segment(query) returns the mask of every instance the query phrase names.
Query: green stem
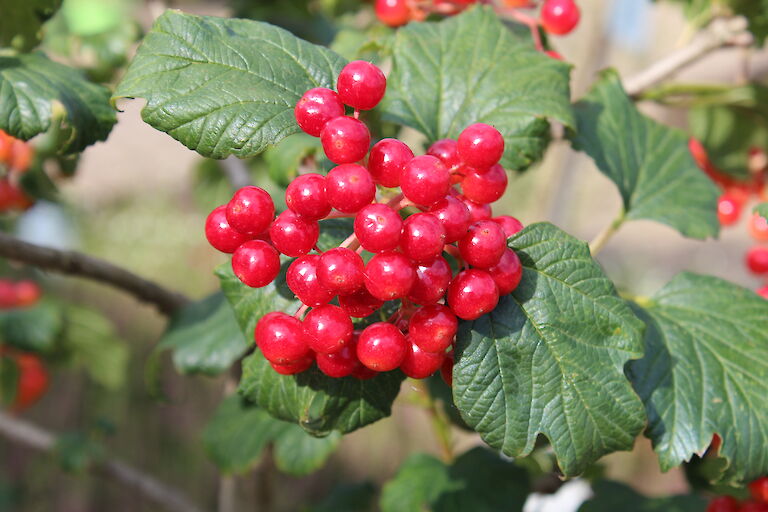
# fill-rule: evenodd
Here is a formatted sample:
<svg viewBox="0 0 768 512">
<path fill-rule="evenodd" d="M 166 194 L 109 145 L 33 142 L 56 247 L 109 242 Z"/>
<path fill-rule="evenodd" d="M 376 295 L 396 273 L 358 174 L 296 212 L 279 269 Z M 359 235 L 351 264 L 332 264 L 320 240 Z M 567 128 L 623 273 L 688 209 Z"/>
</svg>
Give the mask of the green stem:
<svg viewBox="0 0 768 512">
<path fill-rule="evenodd" d="M 617 217 L 598 234 L 589 244 L 590 251 L 593 257 L 597 255 L 622 225 L 625 219 L 625 212 L 622 210 Z"/>
</svg>

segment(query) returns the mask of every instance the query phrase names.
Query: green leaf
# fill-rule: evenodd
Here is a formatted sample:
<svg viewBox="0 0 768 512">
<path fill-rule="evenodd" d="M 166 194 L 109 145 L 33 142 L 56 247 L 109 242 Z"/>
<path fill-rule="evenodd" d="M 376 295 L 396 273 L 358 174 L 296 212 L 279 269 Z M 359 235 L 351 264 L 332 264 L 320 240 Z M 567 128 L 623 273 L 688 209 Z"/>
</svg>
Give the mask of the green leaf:
<svg viewBox="0 0 768 512">
<path fill-rule="evenodd" d="M 599 170 L 616 184 L 622 196 L 627 219 L 650 219 L 669 225 L 685 236 L 701 239 L 717 235 L 720 229 L 715 209 L 719 192 L 717 188 L 696 165 L 687 148 L 687 138 L 682 132 L 662 125 L 642 115 L 626 94 L 615 71 L 609 70 L 604 72 L 589 94 L 575 105 L 578 132 L 571 138 L 575 148 L 584 151 L 593 158 Z"/>
<path fill-rule="evenodd" d="M 756 213 L 762 216 L 763 217 L 768 219 L 768 202 L 764 202 L 755 206 L 754 211 Z"/>
<path fill-rule="evenodd" d="M 645 337 L 646 356 L 628 365 L 628 375 L 645 403 L 649 421 L 646 435 L 652 440 L 663 471 L 676 466 L 708 448 L 715 432 L 723 439 L 719 454 L 729 461 L 722 478 L 726 482 L 744 482 L 768 472 L 768 452 L 754 447 L 768 446 L 768 410 L 765 406 L 768 386 L 768 302 L 752 292 L 717 278 L 687 273 L 679 275 L 653 296 L 645 310 L 637 310 L 647 325 Z"/>
<path fill-rule="evenodd" d="M 513 457 L 530 454 L 539 433 L 549 438 L 561 469 L 566 476 L 583 472 L 591 462 L 612 451 L 631 449 L 635 438 L 646 424 L 643 406 L 623 372 L 625 362 L 642 357 L 642 324 L 616 293 L 613 285 L 591 257 L 587 245 L 548 223 L 539 223 L 527 227 L 508 242 L 520 257 L 524 270 L 521 284 L 512 294 L 502 297 L 497 308 L 491 313 L 471 322 L 462 322 L 457 337 L 453 381 L 454 399 L 465 420 L 490 445 Z"/>
<path fill-rule="evenodd" d="M 650 498 L 637 493 L 625 484 L 611 481 L 599 481 L 593 485 L 594 496 L 579 508 L 579 512 L 615 512 L 619 510 L 623 512 L 703 512 L 706 508 L 707 502 L 703 497 L 694 495 L 686 495 L 658 498 Z"/>
<path fill-rule="evenodd" d="M 361 482 L 363 483 L 346 484 L 340 485 L 333 489 L 329 495 L 318 504 L 313 503 L 310 507 L 305 510 L 308 512 L 363 512 L 370 511 L 376 492 L 375 487 L 369 482 Z"/>
<path fill-rule="evenodd" d="M 27 51 L 37 45 L 40 40 L 40 33 L 41 25 L 51 18 L 61 5 L 61 0 L 12 0 L 2 3 L 2 16 L 0 16 L 0 47 L 11 46 L 20 51 Z"/>
<path fill-rule="evenodd" d="M 159 17 L 145 38 L 113 98 L 140 97 L 148 100 L 141 117 L 156 129 L 163 131 L 204 156 L 223 158 L 231 154 L 242 157 L 255 155 L 286 136 L 300 131 L 293 115 L 294 105 L 306 91 L 313 87 L 332 87 L 338 73 L 345 63 L 344 59 L 328 49 L 310 44 L 277 27 L 256 21 L 195 16 L 174 11 L 168 11 Z"/>
<path fill-rule="evenodd" d="M 768 0 L 729 0 L 725 3 L 729 4 L 735 13 L 745 16 L 749 22 L 749 29 L 755 36 L 758 43 L 762 45 L 768 37 Z"/>
<path fill-rule="evenodd" d="M 427 509 L 436 512 L 460 512 L 470 510 L 474 512 L 521 511 L 530 490 L 529 478 L 525 470 L 508 461 L 503 460 L 495 453 L 483 448 L 475 448 L 463 454 L 450 466 L 429 455 L 417 454 L 410 457 L 401 467 L 394 479 L 384 486 L 380 503 L 382 512 L 419 512 Z"/>
<path fill-rule="evenodd" d="M 87 81 L 79 71 L 52 61 L 41 53 L 13 56 L 0 57 L 0 128 L 14 136 L 26 140 L 46 131 L 55 123 L 63 122 L 69 127 L 69 137 L 60 149 L 66 153 L 79 152 L 95 142 L 105 140 L 116 121 L 116 115 L 109 103 L 109 91 L 104 87 Z"/>
<path fill-rule="evenodd" d="M 264 153 L 264 159 L 267 164 L 270 177 L 274 182 L 281 186 L 286 187 L 298 174 L 298 170 L 301 163 L 306 157 L 317 154 L 322 155 L 322 147 L 319 138 L 308 135 L 304 133 L 290 135 L 284 139 L 278 144 L 267 149 Z"/>
<path fill-rule="evenodd" d="M 477 7 L 438 23 L 413 23 L 396 32 L 393 50 L 393 66 L 383 107 L 389 118 L 419 130 L 431 141 L 447 137 L 455 138 L 468 125 L 479 121 L 493 125 L 505 136 L 506 148 L 502 163 L 507 167 L 522 170 L 541 157 L 549 141 L 548 117 L 572 127 L 574 122 L 570 104 L 569 79 L 570 66 L 536 51 L 529 42 L 512 34 L 499 19 L 490 7 Z"/>
<path fill-rule="evenodd" d="M 274 457 L 276 466 L 281 471 L 296 476 L 301 476 L 309 474 L 321 468 L 325 463 L 330 455 L 336 451 L 341 440 L 341 435 L 337 432 L 333 432 L 328 436 L 320 438 L 313 437 L 294 424 L 279 422 L 288 427 L 275 439 Z"/>
<path fill-rule="evenodd" d="M 342 242 L 354 232 L 354 220 L 351 218 L 340 218 L 336 219 L 331 219 L 320 221 L 320 234 L 317 246 L 323 251 L 339 246 Z"/>
<path fill-rule="evenodd" d="M 0 338 L 3 342 L 23 350 L 29 350 L 37 352 L 44 352 L 52 349 L 63 326 L 62 308 L 50 301 L 44 300 L 39 302 L 33 307 L 0 311 Z"/>
<path fill-rule="evenodd" d="M 241 331 L 232 309 L 223 294 L 219 292 L 186 306 L 175 314 L 158 345 L 158 349 L 172 349 L 175 368 L 182 374 L 193 374 L 197 373 L 216 375 L 225 371 L 248 350 L 249 344 Z"/>
<path fill-rule="evenodd" d="M 95 463 L 104 459 L 105 455 L 105 451 L 103 445 L 97 441 L 91 438 L 88 434 L 80 432 L 64 433 L 57 439 L 54 448 L 60 467 L 66 471 L 76 473 L 82 473 Z"/>
</svg>

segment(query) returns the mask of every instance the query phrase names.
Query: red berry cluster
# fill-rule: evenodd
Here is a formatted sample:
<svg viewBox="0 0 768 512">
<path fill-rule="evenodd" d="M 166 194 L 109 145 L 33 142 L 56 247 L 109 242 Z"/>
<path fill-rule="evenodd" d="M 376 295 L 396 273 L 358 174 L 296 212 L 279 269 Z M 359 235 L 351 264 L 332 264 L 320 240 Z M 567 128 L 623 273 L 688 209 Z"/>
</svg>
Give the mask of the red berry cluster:
<svg viewBox="0 0 768 512">
<path fill-rule="evenodd" d="M 41 295 L 41 291 L 38 285 L 34 281 L 28 280 L 23 280 L 16 282 L 6 279 L 0 279 L 0 309 L 21 308 L 33 306 L 39 299 Z"/>
<path fill-rule="evenodd" d="M 25 210 L 33 204 L 32 200 L 25 194 L 19 185 L 19 177 L 28 170 L 32 160 L 33 153 L 32 146 L 21 140 L 15 138 L 0 130 L 0 213 L 16 210 Z"/>
<path fill-rule="evenodd" d="M 718 200 L 717 211 L 720 224 L 725 227 L 733 226 L 739 222 L 745 209 L 749 210 L 755 202 L 768 200 L 768 187 L 766 183 L 766 172 L 768 172 L 768 154 L 757 148 L 751 149 L 748 161 L 751 178 L 745 181 L 739 181 L 725 174 L 714 166 L 708 157 L 705 149 L 698 140 L 691 138 L 689 142 L 689 148 L 695 160 L 701 169 L 722 189 L 723 193 Z M 748 219 L 748 232 L 757 243 L 748 250 L 745 256 L 745 263 L 750 272 L 766 279 L 765 284 L 756 292 L 768 300 L 768 220 L 754 212 Z"/>
<path fill-rule="evenodd" d="M 206 235 L 213 248 L 233 254 L 231 267 L 244 284 L 258 288 L 272 282 L 280 271 L 280 254 L 296 258 L 286 272 L 287 285 L 304 305 L 294 316 L 272 311 L 259 320 L 255 332 L 256 344 L 278 373 L 291 374 L 306 370 L 315 362 L 327 376 L 365 378 L 399 368 L 410 377 L 425 378 L 450 361 L 448 353 L 458 328 L 458 318 L 473 320 L 495 308 L 501 295 L 512 293 L 522 278 L 522 267 L 517 254 L 506 246 L 507 238 L 522 229 L 522 223 L 510 216 L 493 217 L 490 204 L 501 197 L 507 186 L 507 176 L 500 164 L 505 140 L 495 128 L 479 123 L 466 127 L 456 140 L 446 139 L 435 142 L 424 155 L 416 156 L 406 144 L 396 139 L 382 139 L 369 150 L 370 136 L 367 126 L 358 119 L 361 110 L 373 109 L 384 96 L 387 80 L 379 68 L 367 62 L 353 61 L 338 76 L 337 91 L 317 87 L 305 93 L 295 107 L 296 122 L 306 133 L 320 137 L 326 156 L 337 165 L 326 175 L 311 173 L 301 175 L 290 183 L 284 195 L 288 209 L 276 217 L 270 194 L 255 186 L 238 190 L 228 204 L 215 208 L 206 221 Z M 317 247 L 321 218 L 354 217 L 353 232 L 340 246 L 321 252 Z M 388 301 L 400 301 L 398 310 L 386 321 L 376 322 L 357 333 L 351 319 L 370 317 Z M 460 270 L 454 275 L 448 259 L 455 261 Z M 345 116 L 345 105 L 354 108 L 354 116 Z M 336 297 L 339 305 L 329 304 Z"/>
<path fill-rule="evenodd" d="M 732 496 L 719 496 L 711 500 L 707 508 L 707 512 L 768 512 L 768 477 L 764 476 L 755 480 L 748 485 L 751 497 L 751 499 L 741 503 Z"/>
</svg>

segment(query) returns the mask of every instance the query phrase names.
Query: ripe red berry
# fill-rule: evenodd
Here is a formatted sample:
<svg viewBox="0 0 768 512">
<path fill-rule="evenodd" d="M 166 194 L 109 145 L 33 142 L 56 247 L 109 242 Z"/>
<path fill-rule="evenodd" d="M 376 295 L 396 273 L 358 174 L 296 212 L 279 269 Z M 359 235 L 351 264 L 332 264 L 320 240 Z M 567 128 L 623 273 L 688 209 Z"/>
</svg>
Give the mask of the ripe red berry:
<svg viewBox="0 0 768 512">
<path fill-rule="evenodd" d="M 371 315 L 383 305 L 383 301 L 380 300 L 371 295 L 365 287 L 362 287 L 350 294 L 342 295 L 338 297 L 341 308 L 349 315 L 356 318 L 364 318 Z"/>
<path fill-rule="evenodd" d="M 354 226 L 354 233 L 365 250 L 376 253 L 392 250 L 398 247 L 403 223 L 400 215 L 385 204 L 369 204 L 360 210 L 355 217 Z"/>
<path fill-rule="evenodd" d="M 708 505 L 706 512 L 739 512 L 739 503 L 736 499 L 731 496 L 719 496 L 712 499 Z"/>
<path fill-rule="evenodd" d="M 363 159 L 367 154 L 370 143 L 370 134 L 366 125 L 360 120 L 345 116 L 339 116 L 327 122 L 320 135 L 321 143 L 327 157 L 333 162 L 337 164 L 353 163 Z"/>
<path fill-rule="evenodd" d="M 21 353 L 15 357 L 15 361 L 18 371 L 18 377 L 16 393 L 11 407 L 14 411 L 19 412 L 37 402 L 43 395 L 48 388 L 49 376 L 45 366 L 41 359 L 37 355 Z"/>
<path fill-rule="evenodd" d="M 318 278 L 321 285 L 335 293 L 340 294 L 351 294 L 359 288 L 363 286 L 364 278 L 364 264 L 362 258 L 355 252 L 347 248 L 338 247 L 329 250 L 322 254 L 317 269 Z"/>
<path fill-rule="evenodd" d="M 326 177 L 326 196 L 330 204 L 339 211 L 346 213 L 356 213 L 366 205 L 371 203 L 375 197 L 376 189 L 374 182 L 366 168 L 356 164 L 344 164 L 333 168 Z"/>
<path fill-rule="evenodd" d="M 737 199 L 728 194 L 724 194 L 718 199 L 717 208 L 718 217 L 719 221 L 722 226 L 729 226 L 737 223 L 741 215 L 742 205 Z"/>
<path fill-rule="evenodd" d="M 327 216 L 331 210 L 331 206 L 327 199 L 325 189 L 326 180 L 324 176 L 314 173 L 297 176 L 288 186 L 285 194 L 286 204 L 290 210 L 303 217 L 309 220 L 318 220 Z"/>
<path fill-rule="evenodd" d="M 739 510 L 739 512 L 768 512 L 768 504 L 752 501 L 743 504 Z"/>
<path fill-rule="evenodd" d="M 463 163 L 458 153 L 458 145 L 456 141 L 452 139 L 441 139 L 432 144 L 427 150 L 427 154 L 438 158 L 451 171 L 455 170 L 463 166 Z"/>
<path fill-rule="evenodd" d="M 452 343 L 458 329 L 458 319 L 451 309 L 443 305 L 437 304 L 419 308 L 412 316 L 409 323 L 409 340 L 427 352 L 444 352 Z"/>
<path fill-rule="evenodd" d="M 405 337 L 393 324 L 385 322 L 377 322 L 364 329 L 360 336 L 357 346 L 357 356 L 361 363 L 368 368 L 380 372 L 393 370 L 401 365 L 406 356 L 408 349 L 408 343 Z"/>
<path fill-rule="evenodd" d="M 450 266 L 446 260 L 442 257 L 438 257 L 432 262 L 426 265 L 420 265 L 416 267 L 416 276 L 414 284 L 408 296 L 409 300 L 417 304 L 426 305 L 437 303 L 445 294 L 451 281 L 452 273 Z"/>
<path fill-rule="evenodd" d="M 503 154 L 505 143 L 503 137 L 495 127 L 482 123 L 476 123 L 465 128 L 458 137 L 458 152 L 462 160 L 469 166 L 481 172 L 489 168 L 499 162 Z"/>
<path fill-rule="evenodd" d="M 498 303 L 499 295 L 498 288 L 491 276 L 486 271 L 474 269 L 462 271 L 455 276 L 448 289 L 448 304 L 457 316 L 465 320 L 473 320 L 493 310 Z"/>
<path fill-rule="evenodd" d="M 16 289 L 14 283 L 8 280 L 0 279 L 0 309 L 7 309 L 16 307 L 17 300 L 16 293 Z M 5 132 L 0 131 L 0 135 Z"/>
<path fill-rule="evenodd" d="M 469 168 L 462 182 L 462 187 L 463 195 L 468 199 L 480 204 L 487 203 L 491 203 L 501 198 L 506 189 L 508 181 L 506 173 L 503 167 L 499 164 L 495 164 L 489 169 L 482 172 Z"/>
<path fill-rule="evenodd" d="M 207 217 L 205 225 L 205 236 L 211 246 L 220 251 L 226 253 L 232 253 L 241 245 L 250 239 L 250 237 L 235 230 L 230 226 L 226 218 L 226 205 L 221 205 L 213 210 Z"/>
<path fill-rule="evenodd" d="M 574 0 L 545 0 L 541 10 L 541 22 L 544 28 L 548 33 L 558 35 L 565 35 L 572 31 L 577 25 L 580 19 L 580 11 Z"/>
<path fill-rule="evenodd" d="M 502 228 L 507 238 L 511 237 L 523 229 L 523 225 L 517 218 L 510 216 L 506 215 L 502 215 L 493 218 L 492 220 L 498 223 Z"/>
<path fill-rule="evenodd" d="M 747 252 L 745 260 L 746 260 L 746 264 L 750 271 L 756 274 L 763 274 L 768 273 L 768 247 L 758 246 L 754 246 Z"/>
<path fill-rule="evenodd" d="M 281 364 L 270 362 L 270 366 L 279 374 L 284 375 L 292 375 L 304 372 L 311 367 L 314 361 L 314 357 L 307 357 L 298 361 L 284 364 Z"/>
<path fill-rule="evenodd" d="M 492 215 L 492 207 L 488 204 L 479 204 L 472 201 L 462 196 L 458 198 L 466 205 L 470 213 L 471 222 L 475 222 L 481 220 L 486 220 L 491 219 Z"/>
<path fill-rule="evenodd" d="M 317 276 L 317 268 L 320 262 L 320 255 L 314 254 L 310 254 L 298 258 L 290 265 L 286 273 L 286 281 L 289 288 L 297 297 L 302 303 L 311 307 L 318 307 L 331 301 L 335 294 L 321 285 Z"/>
<path fill-rule="evenodd" d="M 297 257 L 306 254 L 312 250 L 318 240 L 319 234 L 319 226 L 317 221 L 308 220 L 298 215 L 290 210 L 286 210 L 277 217 L 270 227 L 269 234 L 271 240 L 277 250 L 281 253 L 291 257 Z"/>
<path fill-rule="evenodd" d="M 15 306 L 20 308 L 32 306 L 40 300 L 41 292 L 40 287 L 33 281 L 27 280 L 23 280 L 14 284 Z"/>
<path fill-rule="evenodd" d="M 422 264 L 430 263 L 441 254 L 445 243 L 445 230 L 441 222 L 433 215 L 429 213 L 415 213 L 404 220 L 400 243 L 402 252 L 415 262 Z"/>
<path fill-rule="evenodd" d="M 521 280 L 523 272 L 522 266 L 519 258 L 513 249 L 506 249 L 503 254 L 499 262 L 494 266 L 488 269 L 489 274 L 497 284 L 499 291 L 499 295 L 507 295 L 516 289 Z"/>
<path fill-rule="evenodd" d="M 400 176 L 405 165 L 415 157 L 412 150 L 404 143 L 396 139 L 388 138 L 380 141 L 374 145 L 370 152 L 368 163 L 368 169 L 375 182 L 387 187 L 398 187 L 400 184 Z"/>
<path fill-rule="evenodd" d="M 319 137 L 323 128 L 328 121 L 337 117 L 344 115 L 345 110 L 341 100 L 336 92 L 326 88 L 314 88 L 307 91 L 296 104 L 294 111 L 296 120 L 300 128 L 306 133 L 315 137 Z"/>
<path fill-rule="evenodd" d="M 408 377 L 416 379 L 423 379 L 429 377 L 442 367 L 445 357 L 445 353 L 426 352 L 414 343 L 410 343 L 410 346 L 403 361 L 400 366 L 401 371 Z"/>
<path fill-rule="evenodd" d="M 400 184 L 402 192 L 407 199 L 418 205 L 430 206 L 444 198 L 450 190 L 450 173 L 447 168 L 438 158 L 428 155 L 424 155 L 414 158 L 404 166 L 400 178 Z"/>
<path fill-rule="evenodd" d="M 391 27 L 396 27 L 407 24 L 411 17 L 411 13 L 406 0 L 375 0 L 375 13 L 381 22 Z"/>
<path fill-rule="evenodd" d="M 376 255 L 367 263 L 365 271 L 365 286 L 372 296 L 383 301 L 405 298 L 415 281 L 416 273 L 414 265 L 407 257 L 400 253 L 392 251 L 388 251 Z"/>
<path fill-rule="evenodd" d="M 768 219 L 754 212 L 750 220 L 749 226 L 749 232 L 753 239 L 760 241 L 768 241 Z"/>
<path fill-rule="evenodd" d="M 450 387 L 452 387 L 452 374 L 454 363 L 454 354 L 451 350 L 445 357 L 440 369 L 441 376 L 446 384 Z"/>
<path fill-rule="evenodd" d="M 440 220 L 445 230 L 446 234 L 445 243 L 449 244 L 457 241 L 465 235 L 471 223 L 470 213 L 469 210 L 464 202 L 452 196 L 448 195 L 442 200 L 436 203 L 430 208 L 429 212 Z"/>
<path fill-rule="evenodd" d="M 258 322 L 255 329 L 255 342 L 268 361 L 281 365 L 296 363 L 311 356 L 311 351 L 308 345 L 305 331 L 301 321 L 283 312 L 272 312 L 263 316 Z"/>
<path fill-rule="evenodd" d="M 352 338 L 353 325 L 349 316 L 340 307 L 332 305 L 324 305 L 313 309 L 307 314 L 303 322 L 309 347 L 317 353 L 331 353 L 336 352 L 350 342 Z"/>
<path fill-rule="evenodd" d="M 751 482 L 748 486 L 751 495 L 753 499 L 759 502 L 768 504 L 768 476 L 763 476 Z"/>
<path fill-rule="evenodd" d="M 238 190 L 227 205 L 226 214 L 227 220 L 232 228 L 242 233 L 254 236 L 261 234 L 267 229 L 274 218 L 275 212 L 274 204 L 270 195 L 263 189 L 253 186 L 248 186 Z"/>
<path fill-rule="evenodd" d="M 768 299 L 768 285 L 766 285 L 756 290 L 757 294 L 765 299 Z"/>
<path fill-rule="evenodd" d="M 256 288 L 265 286 L 273 281 L 279 273 L 280 269 L 280 259 L 277 250 L 265 241 L 259 240 L 251 240 L 243 244 L 233 253 L 231 265 L 235 274 L 242 282 L 248 286 Z"/>
<path fill-rule="evenodd" d="M 369 110 L 374 108 L 384 96 L 386 88 L 386 78 L 383 72 L 375 65 L 367 61 L 357 60 L 348 63 L 339 74 L 337 82 L 337 90 L 343 103 L 359 110 Z"/>
<path fill-rule="evenodd" d="M 356 349 L 356 343 L 352 342 L 336 352 L 327 354 L 321 353 L 317 353 L 316 360 L 318 367 L 322 373 L 332 378 L 341 378 L 349 376 L 361 365 L 357 358 Z"/>
<path fill-rule="evenodd" d="M 497 264 L 500 260 L 506 248 L 506 237 L 500 225 L 490 220 L 483 220 L 475 223 L 470 226 L 466 234 L 458 243 L 458 249 L 463 259 L 468 263 L 474 267 L 481 268 L 489 268 Z"/>
</svg>

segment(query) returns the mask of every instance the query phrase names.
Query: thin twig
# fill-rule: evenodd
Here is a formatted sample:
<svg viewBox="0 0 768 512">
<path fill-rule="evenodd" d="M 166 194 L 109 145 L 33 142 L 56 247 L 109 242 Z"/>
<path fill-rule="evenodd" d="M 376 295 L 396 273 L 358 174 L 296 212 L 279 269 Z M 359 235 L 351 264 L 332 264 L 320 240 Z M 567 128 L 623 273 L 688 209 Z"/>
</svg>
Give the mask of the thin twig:
<svg viewBox="0 0 768 512">
<path fill-rule="evenodd" d="M 589 248 L 592 256 L 596 256 L 604 247 L 607 243 L 618 230 L 625 220 L 625 212 L 622 210 L 619 215 L 596 236 L 589 244 Z"/>
<path fill-rule="evenodd" d="M 127 270 L 106 261 L 74 251 L 66 251 L 41 246 L 23 241 L 5 233 L 0 233 L 0 256 L 47 270 L 83 277 L 105 283 L 128 292 L 138 299 L 156 306 L 162 313 L 169 315 L 189 302 L 188 298 L 177 292 L 168 290 Z"/>
<path fill-rule="evenodd" d="M 94 463 L 89 469 L 95 473 L 108 476 L 115 479 L 125 486 L 139 493 L 169 510 L 180 512 L 201 512 L 200 508 L 190 502 L 188 498 L 178 490 L 170 487 L 137 469 L 119 460 L 111 459 Z M 53 434 L 27 421 L 13 417 L 7 413 L 0 411 L 0 434 L 11 441 L 19 443 L 41 452 L 49 452 L 55 449 L 56 439 Z"/>
<path fill-rule="evenodd" d="M 238 190 L 241 188 L 252 185 L 252 181 L 248 169 L 242 160 L 232 155 L 221 161 L 221 167 L 233 190 Z"/>
<path fill-rule="evenodd" d="M 424 400 L 424 405 L 430 417 L 433 428 L 435 432 L 444 462 L 448 463 L 452 463 L 455 457 L 453 448 L 452 431 L 450 422 L 446 417 L 429 391 L 424 381 L 422 380 L 413 382 Z"/>
</svg>

